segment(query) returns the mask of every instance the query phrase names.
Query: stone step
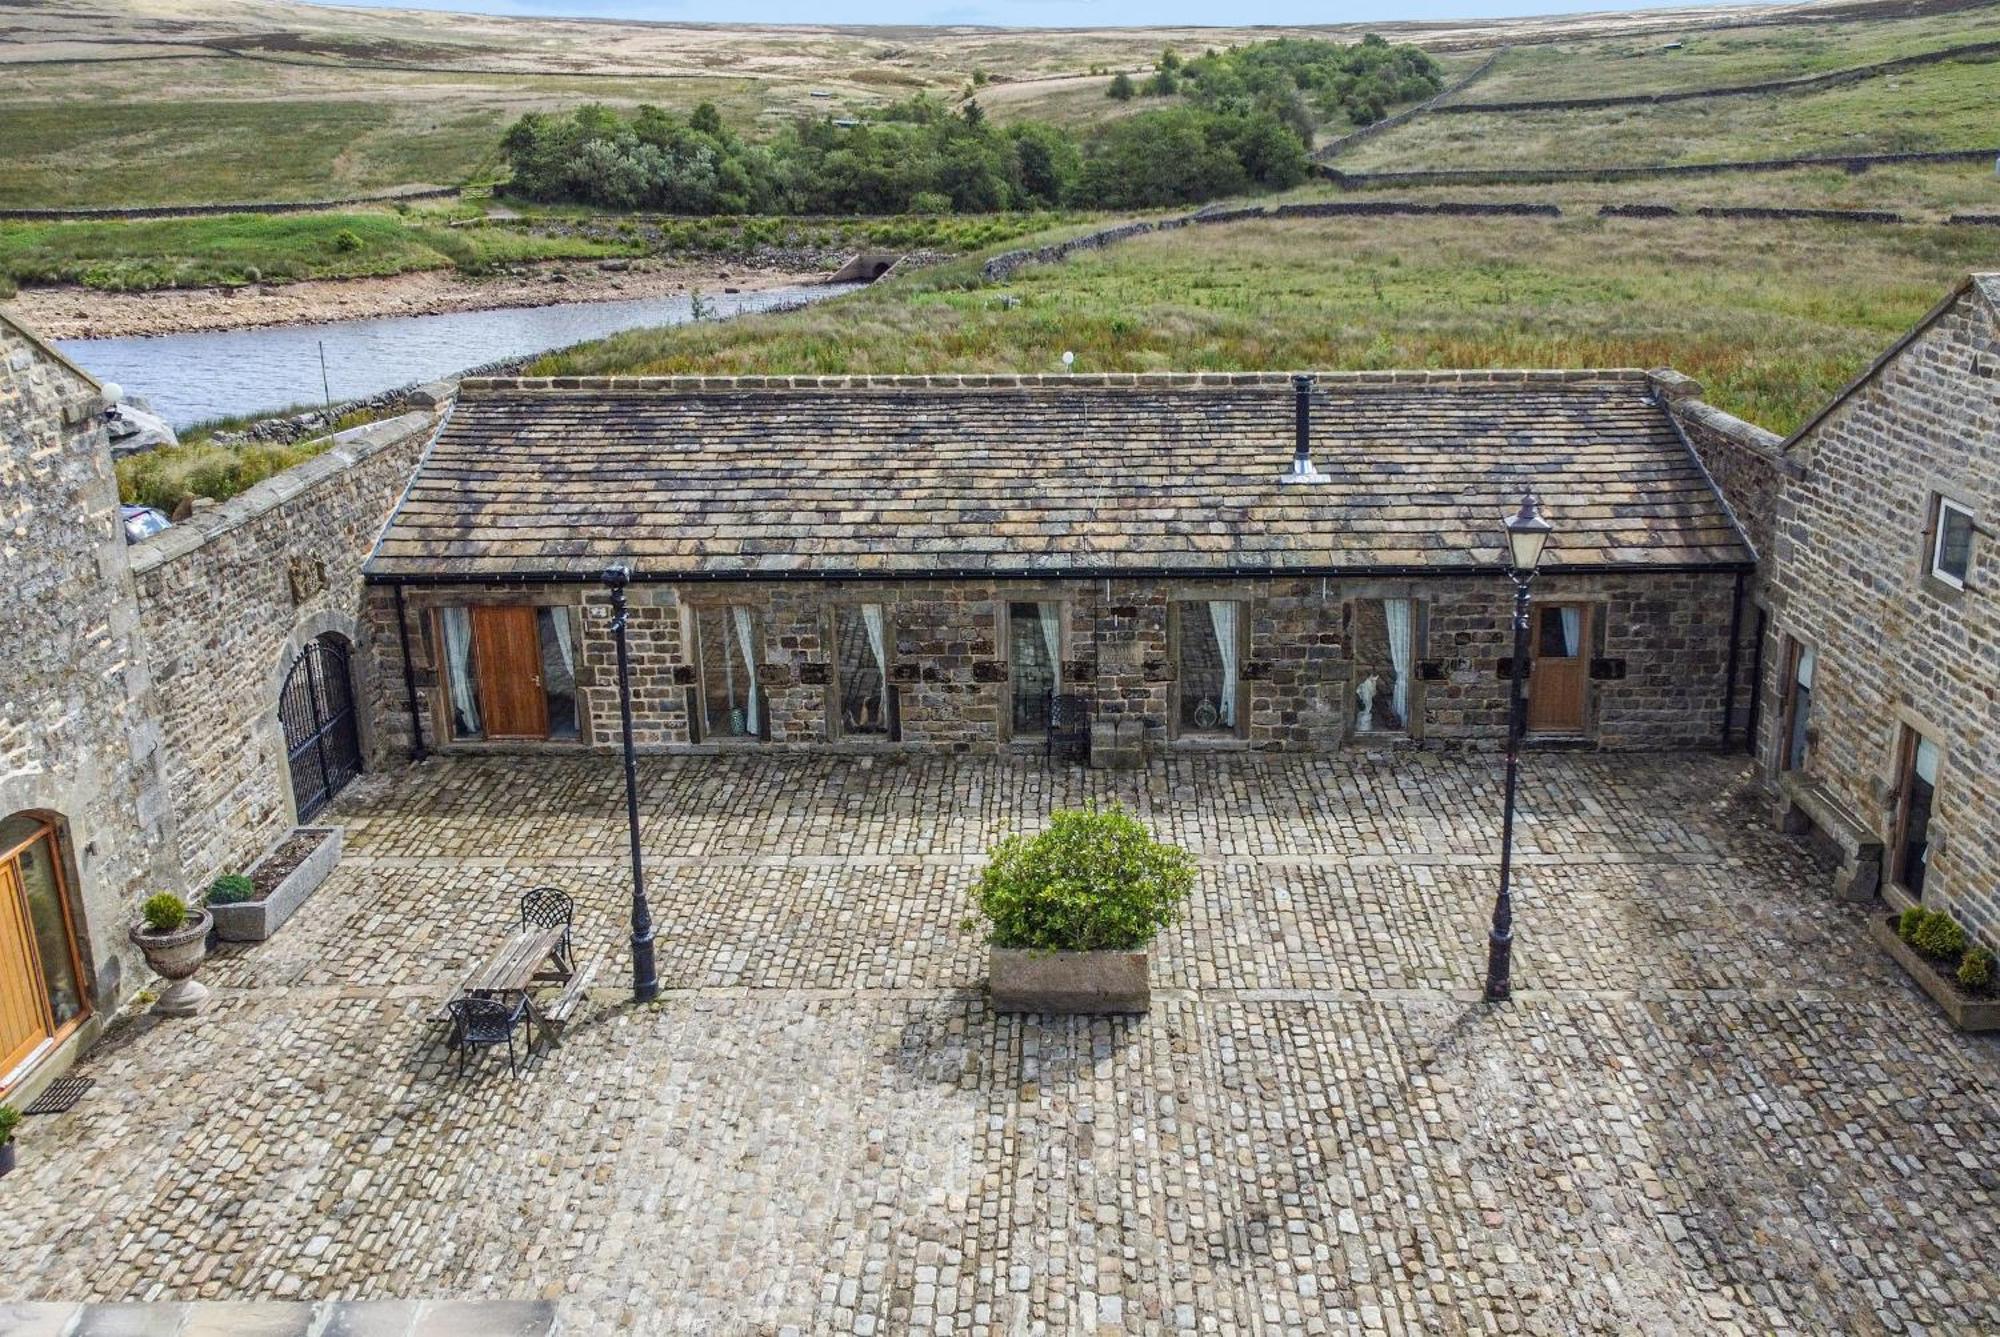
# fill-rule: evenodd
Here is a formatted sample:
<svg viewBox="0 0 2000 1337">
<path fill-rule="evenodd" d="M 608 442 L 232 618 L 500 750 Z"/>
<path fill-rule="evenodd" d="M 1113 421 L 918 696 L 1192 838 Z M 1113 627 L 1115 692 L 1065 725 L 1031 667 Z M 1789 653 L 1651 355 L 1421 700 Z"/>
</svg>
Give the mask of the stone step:
<svg viewBox="0 0 2000 1337">
<path fill-rule="evenodd" d="M 0 1303 L 0 1337 L 553 1337 L 560 1330 L 552 1303 L 537 1301 L 441 1301 L 391 1300 L 294 1302 L 284 1301 L 119 1303 Z"/>
</svg>

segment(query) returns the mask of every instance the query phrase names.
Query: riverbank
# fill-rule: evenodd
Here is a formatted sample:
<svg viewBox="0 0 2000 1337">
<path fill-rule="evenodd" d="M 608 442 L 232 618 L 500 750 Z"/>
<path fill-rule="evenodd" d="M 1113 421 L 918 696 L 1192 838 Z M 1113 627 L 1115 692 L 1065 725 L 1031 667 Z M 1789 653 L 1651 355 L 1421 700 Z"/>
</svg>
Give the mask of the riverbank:
<svg viewBox="0 0 2000 1337">
<path fill-rule="evenodd" d="M 409 316 L 682 295 L 697 291 L 709 296 L 735 291 L 750 292 L 817 282 L 824 274 L 800 274 L 727 262 L 681 263 L 647 259 L 611 260 L 520 266 L 498 274 L 470 277 L 444 269 L 379 277 L 121 293 L 70 285 L 24 287 L 0 307 L 48 339 L 87 339 L 213 331 L 388 316 Z"/>
</svg>

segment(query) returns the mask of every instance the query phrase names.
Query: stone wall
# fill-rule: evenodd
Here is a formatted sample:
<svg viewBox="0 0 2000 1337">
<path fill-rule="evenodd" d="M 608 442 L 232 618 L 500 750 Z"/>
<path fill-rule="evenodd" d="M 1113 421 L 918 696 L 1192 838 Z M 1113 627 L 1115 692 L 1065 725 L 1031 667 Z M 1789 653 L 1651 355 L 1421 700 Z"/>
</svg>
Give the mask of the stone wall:
<svg viewBox="0 0 2000 1337">
<path fill-rule="evenodd" d="M 1205 600 L 1232 599 L 1241 604 L 1241 746 L 1264 749 L 1337 748 L 1353 730 L 1357 600 L 1409 597 L 1417 610 L 1410 691 L 1413 736 L 1422 740 L 1490 745 L 1501 736 L 1507 683 L 1499 667 L 1511 650 L 1511 587 L 1497 576 L 1368 580 L 808 582 L 634 586 L 630 627 L 636 742 L 651 749 L 690 746 L 687 699 L 696 674 L 685 624 L 691 610 L 741 604 L 754 609 L 770 746 L 879 748 L 877 740 L 841 739 L 829 701 L 839 678 L 831 638 L 835 603 L 880 603 L 885 609 L 904 745 L 984 752 L 1006 744 L 1010 689 L 1003 609 L 1012 602 L 1062 602 L 1065 689 L 1089 696 L 1098 719 L 1138 719 L 1151 745 L 1169 743 L 1175 702 L 1175 602 L 1206 618 Z M 1720 741 L 1735 576 L 1726 574 L 1544 575 L 1536 597 L 1589 603 L 1594 609 L 1593 678 L 1587 693 L 1588 735 L 1605 748 L 1712 747 Z M 613 749 L 620 737 L 607 593 L 600 586 L 500 585 L 465 588 L 408 587 L 404 593 L 418 711 L 427 747 L 446 746 L 435 609 L 482 602 L 547 604 L 570 610 L 581 637 L 576 653 L 585 746 Z M 413 731 L 401 690 L 400 643 L 393 590 L 378 586 L 370 592 L 367 638 L 386 690 L 377 738 L 383 750 L 409 750 Z M 1738 699 L 1750 696 L 1745 659 Z M 1380 653 L 1364 645 L 1359 653 L 1371 665 Z"/>
<path fill-rule="evenodd" d="M 129 986 L 137 959 L 124 938 L 134 904 L 155 885 L 154 852 L 172 841 L 172 818 L 161 773 L 156 699 L 135 609 L 102 406 L 95 383 L 56 354 L 0 316 L 0 555 L 4 555 L 6 590 L 0 601 L 0 733 L 0 818 L 25 810 L 58 817 L 63 822 L 72 906 L 93 1001 L 101 1019 Z"/>
<path fill-rule="evenodd" d="M 1804 475 L 1786 489 L 1778 506 L 1772 550 L 1772 622 L 1764 660 L 1760 757 L 1781 789 L 1800 782 L 1821 785 L 1870 835 L 1886 842 L 1894 836 L 1904 730 L 1916 728 L 1942 747 L 1924 901 L 1948 908 L 1989 944 L 2000 945 L 2000 726 L 1993 699 L 2000 671 L 2000 544 L 2000 323 L 1991 298 L 1972 285 L 1862 386 L 1792 443 Z M 1776 760 L 1788 636 L 1817 650 L 1810 759 L 1802 775 L 1779 775 Z M 1972 544 L 1973 569 L 1963 591 L 1929 576 L 1929 537 L 1934 499 L 1940 492 L 1972 508 L 1981 527 Z"/>
<path fill-rule="evenodd" d="M 295 818 L 276 703 L 286 670 L 307 642 L 325 633 L 355 643 L 361 603 L 360 565 L 406 484 L 434 419 L 415 413 L 341 433 L 328 451 L 130 549 L 139 618 L 144 627 L 158 699 L 165 763 L 179 821 L 172 857 L 185 891 L 197 889 L 218 873 L 237 869 L 274 840 Z M 384 692 L 365 653 L 352 656 L 356 691 L 364 706 L 363 749 L 369 751 L 371 706 Z"/>
</svg>

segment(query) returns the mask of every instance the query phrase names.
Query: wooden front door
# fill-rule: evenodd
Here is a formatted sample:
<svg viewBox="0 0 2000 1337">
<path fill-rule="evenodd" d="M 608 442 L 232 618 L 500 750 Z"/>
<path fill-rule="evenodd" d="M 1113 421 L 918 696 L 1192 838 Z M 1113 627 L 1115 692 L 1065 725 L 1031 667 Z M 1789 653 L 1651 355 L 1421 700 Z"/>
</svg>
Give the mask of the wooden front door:
<svg viewBox="0 0 2000 1337">
<path fill-rule="evenodd" d="M 542 661 L 535 608 L 534 607 L 473 607 L 471 616 L 481 703 L 487 738 L 546 738 L 548 730 L 547 699 L 542 678 Z"/>
<path fill-rule="evenodd" d="M 1579 734 L 1584 731 L 1584 711 L 1590 632 L 1590 608 L 1585 605 L 1543 604 L 1534 607 L 1530 638 L 1532 656 L 1527 730 L 1540 733 Z"/>
<path fill-rule="evenodd" d="M 17 866 L 11 859 L 0 863 L 0 1082 L 50 1037 L 51 1027 L 46 1006 L 44 983 L 33 944 L 33 936 Z"/>
</svg>

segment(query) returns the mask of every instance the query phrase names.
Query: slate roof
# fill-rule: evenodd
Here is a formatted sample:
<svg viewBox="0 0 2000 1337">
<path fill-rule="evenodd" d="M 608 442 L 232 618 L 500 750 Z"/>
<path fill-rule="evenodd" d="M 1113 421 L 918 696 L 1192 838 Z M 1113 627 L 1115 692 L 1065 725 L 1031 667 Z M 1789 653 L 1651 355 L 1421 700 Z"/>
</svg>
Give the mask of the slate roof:
<svg viewBox="0 0 2000 1337">
<path fill-rule="evenodd" d="M 591 575 L 626 562 L 640 579 L 871 575 L 1328 572 L 1402 567 L 1491 568 L 1501 560 L 1501 520 L 1532 485 L 1559 529 L 1549 565 L 1589 569 L 1740 564 L 1752 559 L 1739 531 L 1640 372 L 1356 373 L 1321 376 L 1312 396 L 1313 458 L 1330 482 L 1281 486 L 1293 449 L 1293 391 L 1286 374 L 1018 377 L 469 379 L 367 566 L 371 579 Z"/>
</svg>

